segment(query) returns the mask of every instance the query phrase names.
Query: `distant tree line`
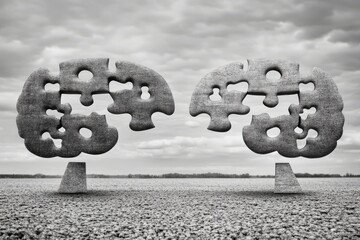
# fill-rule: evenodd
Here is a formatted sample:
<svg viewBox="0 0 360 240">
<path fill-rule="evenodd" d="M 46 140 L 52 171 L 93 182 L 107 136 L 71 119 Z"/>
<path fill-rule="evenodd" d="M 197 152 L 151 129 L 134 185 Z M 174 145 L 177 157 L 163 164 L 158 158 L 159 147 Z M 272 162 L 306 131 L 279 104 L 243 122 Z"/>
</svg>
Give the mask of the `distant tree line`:
<svg viewBox="0 0 360 240">
<path fill-rule="evenodd" d="M 128 175 L 113 175 L 97 174 L 87 174 L 87 178 L 128 178 Z"/>
<path fill-rule="evenodd" d="M 169 174 L 164 174 L 160 176 L 163 178 L 248 178 L 252 177 L 247 173 L 243 174 L 231 174 L 213 173 L 207 173 L 193 174 L 189 174 L 171 173 L 167 173 Z"/>
<path fill-rule="evenodd" d="M 59 175 L 53 175 L 37 174 L 0 174 L 0 178 L 60 178 L 63 176 Z"/>
<path fill-rule="evenodd" d="M 297 173 L 294 175 L 298 178 L 336 178 L 343 177 L 339 174 L 317 174 L 301 173 Z M 344 177 L 347 177 L 346 174 Z M 360 176 L 359 174 L 358 176 Z"/>
<path fill-rule="evenodd" d="M 160 175 L 140 174 L 116 175 L 94 174 L 88 174 L 87 177 L 90 178 L 138 178 L 142 179 L 163 178 L 274 178 L 274 175 L 251 175 L 247 173 L 241 174 L 234 174 L 212 173 L 186 174 L 175 173 L 169 173 Z M 360 177 L 360 174 L 357 175 L 348 173 L 344 175 L 336 174 L 319 174 L 301 173 L 297 173 L 294 175 L 298 178 L 339 178 L 343 177 L 347 178 L 354 177 Z M 54 175 L 36 174 L 30 175 L 32 174 L 0 174 L 0 178 L 61 178 L 61 175 Z"/>
</svg>

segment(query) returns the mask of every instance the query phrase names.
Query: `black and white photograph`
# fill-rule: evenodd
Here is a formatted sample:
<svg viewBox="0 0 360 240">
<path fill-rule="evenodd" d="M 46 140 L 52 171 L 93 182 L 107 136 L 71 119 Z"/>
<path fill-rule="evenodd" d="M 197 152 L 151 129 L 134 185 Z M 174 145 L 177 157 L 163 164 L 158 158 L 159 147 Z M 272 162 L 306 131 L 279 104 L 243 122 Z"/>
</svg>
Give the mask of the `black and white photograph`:
<svg viewBox="0 0 360 240">
<path fill-rule="evenodd" d="M 276 0 L 272 1 L 218 0 L 110 0 L 106 1 L 86 0 L 1 0 L 0 6 L 0 239 L 259 239 L 350 239 L 360 239 L 360 0 Z"/>
</svg>

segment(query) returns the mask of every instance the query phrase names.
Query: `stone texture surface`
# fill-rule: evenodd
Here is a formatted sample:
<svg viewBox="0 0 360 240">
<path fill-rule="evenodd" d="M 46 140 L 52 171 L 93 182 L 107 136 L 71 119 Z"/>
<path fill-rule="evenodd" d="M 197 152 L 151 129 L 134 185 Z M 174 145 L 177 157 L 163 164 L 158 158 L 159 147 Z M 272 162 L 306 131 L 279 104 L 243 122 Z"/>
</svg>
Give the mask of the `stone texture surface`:
<svg viewBox="0 0 360 240">
<path fill-rule="evenodd" d="M 25 145 L 29 151 L 41 157 L 76 157 L 82 152 L 90 154 L 100 154 L 110 150 L 117 143 L 118 133 L 115 128 L 108 126 L 105 116 L 93 113 L 88 116 L 77 114 L 71 114 L 72 109 L 69 104 L 61 104 L 61 94 L 80 94 L 80 102 L 87 107 L 93 103 L 92 94 L 110 93 L 115 102 L 109 106 L 109 111 L 116 114 L 127 113 L 133 115 L 129 126 L 134 130 L 144 130 L 154 127 L 151 116 L 154 112 L 162 112 L 169 115 L 174 112 L 174 101 L 169 87 L 164 79 L 154 71 L 139 65 L 126 62 L 116 62 L 117 71 L 113 72 L 108 71 L 108 59 L 80 59 L 60 63 L 60 76 L 50 74 L 48 70 L 42 69 L 33 72 L 26 81 L 17 103 L 17 124 L 20 137 L 24 138 Z M 121 83 L 131 81 L 134 86 L 132 90 L 125 90 L 109 93 L 109 81 L 117 81 Z M 83 70 L 89 70 L 93 75 L 92 79 L 85 81 L 78 78 L 79 73 Z M 150 99 L 141 99 L 141 86 L 149 86 Z M 56 147 L 52 139 L 43 139 L 41 134 L 48 132 L 53 139 L 61 139 L 61 147 Z M 46 91 L 44 87 L 48 83 L 60 85 L 60 91 Z M 46 114 L 47 109 L 56 110 L 64 114 L 60 119 Z M 88 128 L 93 133 L 89 139 L 84 137 L 78 132 L 83 127 Z"/>
<path fill-rule="evenodd" d="M 148 68 L 128 62 L 117 62 L 116 65 L 117 69 L 116 74 L 111 77 L 111 80 L 120 82 L 121 83 L 131 82 L 134 87 L 130 90 L 124 90 L 110 93 L 114 101 L 115 102 L 108 107 L 108 111 L 114 114 L 130 113 L 132 117 L 130 124 L 130 129 L 137 131 L 150 129 L 154 127 L 154 125 L 151 119 L 151 115 L 155 112 L 161 112 L 170 115 L 174 112 L 174 101 L 169 87 L 164 79 L 156 72 Z M 141 99 L 141 87 L 145 86 L 147 87 L 151 97 L 148 99 Z"/>
<path fill-rule="evenodd" d="M 275 166 L 275 186 L 274 193 L 300 193 L 303 191 L 302 190 L 294 173 L 293 172 L 291 167 L 289 163 L 276 163 Z"/>
<path fill-rule="evenodd" d="M 231 114 L 246 114 L 250 111 L 249 107 L 242 104 L 242 102 L 246 95 L 246 93 L 235 91 L 227 92 L 227 85 L 241 82 L 244 78 L 244 72 L 242 71 L 243 65 L 240 63 L 234 63 L 221 67 L 205 76 L 199 83 L 193 93 L 190 105 L 190 113 L 192 116 L 196 116 L 202 113 L 206 113 L 210 115 L 211 119 L 208 129 L 210 130 L 224 132 L 222 131 L 227 131 L 231 128 L 231 124 L 227 117 Z M 211 101 L 209 97 L 212 93 L 214 87 L 219 88 L 219 93 L 223 98 L 219 101 Z"/>
<path fill-rule="evenodd" d="M 23 91 L 18 100 L 17 105 L 18 114 L 17 119 L 17 124 L 20 137 L 24 138 L 27 149 L 31 152 L 42 157 L 53 157 L 57 156 L 64 157 L 74 157 L 83 152 L 91 154 L 99 154 L 108 151 L 115 145 L 118 138 L 118 134 L 116 129 L 108 126 L 105 117 L 94 113 L 89 116 L 75 114 L 71 114 L 71 106 L 68 104 L 61 104 L 61 92 L 51 91 L 45 91 L 44 86 L 48 83 L 60 83 L 59 77 L 51 75 L 46 69 L 40 69 L 31 74 L 24 86 Z M 53 139 L 62 139 L 61 148 L 56 147 L 52 139 L 43 139 L 42 134 L 47 131 Z M 46 109 L 54 109 L 65 114 L 60 119 L 46 114 Z M 83 127 L 88 127 L 92 132 L 92 136 L 88 139 L 84 138 L 79 131 Z M 59 128 L 65 128 L 64 132 L 60 131 Z"/>
<path fill-rule="evenodd" d="M 60 68 L 60 91 L 63 93 L 73 93 L 81 94 L 80 101 L 85 106 L 90 106 L 93 102 L 92 94 L 101 93 L 108 93 L 109 91 L 108 78 L 110 74 L 108 70 L 108 65 L 109 59 L 105 58 L 101 58 L 97 59 L 79 59 L 63 62 L 59 64 Z M 78 75 L 82 70 L 86 70 L 91 72 L 93 76 L 90 80 L 84 81 L 79 79 Z"/>
<path fill-rule="evenodd" d="M 86 193 L 87 191 L 86 167 L 86 162 L 69 162 L 67 166 L 66 170 L 62 178 L 62 179 L 59 190 L 57 191 L 60 193 Z"/>
<path fill-rule="evenodd" d="M 264 154 L 276 151 L 284 157 L 296 157 L 301 156 L 311 158 L 322 157 L 332 152 L 336 148 L 337 140 L 342 136 L 344 121 L 344 117 L 342 113 L 343 105 L 342 99 L 334 82 L 328 74 L 318 68 L 314 68 L 309 76 L 300 75 L 298 64 L 280 60 L 256 59 L 258 60 L 248 60 L 248 70 L 244 71 L 242 63 L 231 63 L 208 74 L 199 82 L 193 93 L 190 105 L 190 115 L 195 116 L 202 113 L 210 114 L 211 119 L 208 129 L 216 131 L 227 131 L 231 128 L 231 124 L 227 117 L 231 114 L 247 114 L 250 108 L 241 103 L 247 95 L 264 95 L 264 106 L 273 107 L 278 104 L 278 95 L 299 94 L 299 105 L 291 104 L 289 108 L 289 115 L 283 115 L 273 118 L 266 113 L 258 115 L 253 115 L 251 124 L 243 128 L 243 137 L 246 144 L 251 150 L 257 153 Z M 238 83 L 244 81 L 249 84 L 248 92 L 228 91 L 227 84 Z M 310 129 L 317 131 L 318 135 L 313 138 L 307 138 L 305 147 L 298 149 L 296 140 L 306 138 Z M 312 82 L 316 88 L 312 91 L 300 92 L 298 84 Z M 215 87 L 220 88 L 221 101 L 212 101 L 209 97 Z M 266 79 L 266 73 L 272 70 L 278 71 L 281 75 L 279 80 Z M 309 109 L 315 106 L 316 112 L 303 119 L 299 116 L 305 109 Z M 275 137 L 269 137 L 266 132 L 273 127 L 277 127 L 281 130 L 279 135 Z M 294 132 L 297 127 L 303 129 L 301 133 Z"/>
<path fill-rule="evenodd" d="M 60 179 L 0 179 L 0 239 L 261 239 L 360 239 L 360 178 L 304 178 L 298 179 L 305 194 L 273 194 L 274 179 L 147 179 L 96 179 L 88 178 L 88 194 L 58 194 L 54 191 L 58 186 Z"/>
<path fill-rule="evenodd" d="M 255 59 L 257 60 L 248 60 L 248 69 L 246 72 L 244 77 L 248 80 L 249 85 L 248 94 L 257 95 L 265 95 L 265 98 L 263 102 L 265 106 L 270 107 L 275 107 L 278 103 L 278 99 L 277 95 L 295 94 L 299 92 L 299 83 L 300 79 L 299 68 L 299 64 L 281 60 Z M 275 80 L 267 79 L 266 74 L 272 70 L 276 70 L 281 74 L 281 78 L 279 80 Z"/>
</svg>

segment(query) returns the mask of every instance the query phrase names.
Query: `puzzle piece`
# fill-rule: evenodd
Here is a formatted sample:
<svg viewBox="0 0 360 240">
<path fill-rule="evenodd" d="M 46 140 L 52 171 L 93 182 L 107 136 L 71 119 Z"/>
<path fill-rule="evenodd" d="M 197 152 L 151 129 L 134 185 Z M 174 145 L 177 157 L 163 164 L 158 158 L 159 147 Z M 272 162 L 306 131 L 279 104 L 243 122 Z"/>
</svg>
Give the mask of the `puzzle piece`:
<svg viewBox="0 0 360 240">
<path fill-rule="evenodd" d="M 222 132 L 228 131 L 231 127 L 231 124 L 227 117 L 231 114 L 246 114 L 250 111 L 249 107 L 242 104 L 242 101 L 247 94 L 243 92 L 233 91 L 227 91 L 227 85 L 242 82 L 245 76 L 243 69 L 243 65 L 240 63 L 231 63 L 208 74 L 202 79 L 196 87 L 193 93 L 190 105 L 190 113 L 192 116 L 196 116 L 202 113 L 207 113 L 211 118 L 208 128 L 210 130 Z M 209 97 L 213 92 L 213 88 L 219 88 L 219 93 L 222 98 L 218 101 L 212 101 Z"/>
<path fill-rule="evenodd" d="M 241 64 L 235 63 L 229 64 L 205 76 L 200 82 L 194 91 L 190 106 L 190 115 L 195 116 L 201 113 L 209 113 L 211 121 L 208 129 L 216 131 L 226 131 L 230 129 L 230 123 L 227 117 L 233 112 L 234 106 L 244 106 L 241 101 L 248 95 L 265 95 L 264 106 L 273 107 L 278 104 L 278 95 L 299 94 L 299 105 L 293 104 L 289 106 L 289 115 L 284 115 L 272 118 L 266 113 L 253 116 L 250 125 L 243 128 L 243 137 L 246 144 L 251 150 L 257 153 L 264 154 L 276 151 L 286 157 L 295 157 L 302 156 L 310 158 L 321 157 L 330 153 L 335 149 L 337 140 L 341 138 L 344 121 L 344 117 L 342 113 L 343 105 L 341 97 L 333 80 L 324 72 L 315 67 L 310 76 L 304 77 L 299 74 L 299 64 L 278 60 L 271 60 L 262 59 L 258 60 L 248 60 L 249 68 L 247 72 L 244 71 Z M 249 88 L 247 92 L 243 94 L 241 99 L 233 99 L 229 102 L 211 102 L 208 98 L 212 92 L 212 88 L 216 86 L 220 88 L 220 94 L 224 97 L 227 93 L 225 85 L 234 80 L 248 82 Z M 318 132 L 318 136 L 314 138 L 308 138 L 304 148 L 298 150 L 296 140 L 305 138 L 311 128 Z M 311 91 L 299 92 L 299 83 L 309 83 L 310 81 L 315 85 L 315 89 Z M 281 74 L 280 80 L 274 80 L 266 79 L 266 73 L 271 70 L 278 70 Z M 318 110 L 314 113 L 309 115 L 305 120 L 301 119 L 300 114 L 314 106 Z M 277 127 L 281 130 L 279 135 L 275 137 L 269 137 L 266 132 L 273 127 Z M 304 129 L 300 134 L 294 130 L 298 127 Z M 237 114 L 247 114 L 248 110 Z"/>
<path fill-rule="evenodd" d="M 253 115 L 252 120 L 250 126 L 245 126 L 243 129 L 243 138 L 246 145 L 253 151 L 257 153 L 264 154 L 270 153 L 274 151 L 278 151 L 282 155 L 288 157 L 298 157 L 298 152 L 296 140 L 297 138 L 297 134 L 294 130 L 298 125 L 299 117 L 298 110 L 295 105 L 291 105 L 289 109 L 290 109 L 290 115 L 284 115 L 272 118 L 266 113 L 258 115 Z M 274 127 L 278 127 L 280 131 L 279 135 L 275 137 L 269 137 L 266 131 Z"/>
<path fill-rule="evenodd" d="M 18 100 L 17 107 L 18 113 L 17 120 L 17 124 L 20 136 L 25 139 L 25 144 L 29 151 L 41 157 L 53 157 L 57 156 L 64 157 L 74 157 L 78 155 L 82 152 L 93 154 L 97 154 L 105 152 L 112 148 L 115 144 L 117 140 L 117 130 L 108 126 L 104 116 L 100 116 L 95 113 L 89 116 L 71 114 L 71 106 L 68 104 L 61 104 L 60 98 L 62 93 L 54 91 L 45 91 L 44 86 L 48 83 L 60 83 L 59 77 L 50 75 L 47 69 L 40 69 L 31 74 L 25 84 L 21 95 Z M 59 149 L 55 146 L 52 139 L 42 139 L 42 134 L 47 131 L 53 139 L 62 139 L 62 145 Z M 90 139 L 86 139 L 80 135 L 79 131 L 81 127 L 86 127 L 92 130 L 93 134 Z M 61 119 L 46 114 L 46 109 L 54 109 L 65 114 Z M 58 131 L 63 127 L 65 132 Z"/>
<path fill-rule="evenodd" d="M 108 70 L 108 66 L 109 58 L 100 58 L 98 59 L 85 59 L 73 60 L 60 63 L 60 90 L 62 93 L 75 94 L 81 94 L 80 101 L 85 106 L 90 106 L 93 102 L 92 94 L 107 93 L 109 92 L 108 79 L 110 73 Z M 87 81 L 80 80 L 78 76 L 81 71 L 84 70 L 90 71 L 94 75 L 91 79 Z"/>
<path fill-rule="evenodd" d="M 315 86 L 314 91 L 299 92 L 299 105 L 290 105 L 291 118 L 288 116 L 281 116 L 277 118 L 269 118 L 263 115 L 254 116 L 250 126 L 243 127 L 243 135 L 246 145 L 255 152 L 260 153 L 268 153 L 273 151 L 277 151 L 282 155 L 286 157 L 296 157 L 301 156 L 311 158 L 321 157 L 327 155 L 333 151 L 337 144 L 337 140 L 341 138 L 344 121 L 344 117 L 342 113 L 343 103 L 340 95 L 335 84 L 328 74 L 317 68 L 313 68 L 312 75 L 298 79 L 298 84 L 303 83 L 313 82 Z M 314 138 L 308 138 L 304 147 L 300 149 L 297 148 L 296 140 L 305 138 L 310 129 L 314 129 L 318 132 L 318 136 Z M 275 138 L 271 138 L 266 135 L 266 131 L 274 126 L 278 126 L 281 131 L 280 135 Z M 307 116 L 308 117 L 304 120 L 299 116 L 304 110 L 316 107 L 316 112 Z M 300 133 L 294 132 L 296 127 L 300 127 L 304 130 Z"/>
<path fill-rule="evenodd" d="M 300 79 L 299 69 L 299 65 L 294 63 L 286 62 L 288 61 L 278 60 L 257 59 L 255 60 L 248 60 L 248 70 L 246 73 L 246 78 L 249 84 L 249 88 L 247 94 L 258 95 L 265 95 L 264 105 L 268 107 L 275 107 L 278 103 L 278 99 L 277 95 L 294 94 L 299 93 L 299 85 L 298 83 Z M 267 79 L 266 75 L 270 70 L 274 70 L 279 72 L 281 76 L 279 80 L 273 80 Z"/>
<path fill-rule="evenodd" d="M 130 124 L 130 129 L 137 131 L 150 129 L 154 127 L 154 125 L 151 119 L 151 115 L 155 112 L 162 112 L 170 116 L 174 111 L 174 102 L 171 91 L 166 82 L 159 74 L 152 70 L 142 66 L 128 62 L 120 62 L 116 62 L 116 67 L 117 69 L 115 74 L 111 76 L 111 80 L 120 82 L 121 83 L 131 82 L 134 88 L 110 93 L 114 101 L 115 102 L 108 107 L 108 112 L 115 114 L 129 113 L 132 117 Z M 147 87 L 151 98 L 147 99 L 141 99 L 141 87 L 145 86 Z"/>
<path fill-rule="evenodd" d="M 299 92 L 299 109 L 315 107 L 317 111 L 313 114 L 310 114 L 305 120 L 299 119 L 299 126 L 304 130 L 301 137 L 305 137 L 310 129 L 315 129 L 318 133 L 318 137 L 307 139 L 307 143 L 305 147 L 300 150 L 301 156 L 310 157 L 318 157 L 326 155 L 333 151 L 336 147 L 338 139 L 342 136 L 344 123 L 345 119 L 342 113 L 343 107 L 343 102 L 335 83 L 327 73 L 318 68 L 314 68 L 311 75 L 301 79 L 300 82 L 304 83 L 313 82 L 315 86 L 314 91 Z"/>
<path fill-rule="evenodd" d="M 62 147 L 63 151 L 58 156 L 65 157 L 70 157 L 78 155 L 82 152 L 90 154 L 101 154 L 110 150 L 116 143 L 118 139 L 118 133 L 116 129 L 107 125 L 106 119 L 104 115 L 100 115 L 96 113 L 93 113 L 88 116 L 77 114 L 73 114 L 65 115 L 61 120 L 62 125 L 65 130 L 63 137 L 63 142 Z M 87 128 L 91 130 L 92 134 L 90 138 L 86 138 L 81 135 L 79 131 L 82 128 Z"/>
<path fill-rule="evenodd" d="M 69 113 L 72 108 L 68 105 L 60 105 L 60 92 L 46 92 L 43 87 L 48 83 L 58 83 L 60 79 L 56 76 L 53 76 L 49 74 L 48 70 L 44 69 L 39 69 L 31 74 L 24 85 L 23 91 L 18 100 L 17 109 L 19 114 L 17 117 L 17 124 L 20 137 L 24 138 L 26 147 L 34 154 L 44 157 L 53 157 L 57 155 L 56 152 L 57 150 L 51 139 L 43 140 L 41 136 L 44 132 L 48 132 L 54 138 L 61 138 L 57 129 L 61 127 L 60 120 L 53 116 L 46 115 L 46 109 L 56 109 L 64 113 Z"/>
<path fill-rule="evenodd" d="M 143 130 L 155 127 L 150 118 L 153 112 L 160 111 L 171 115 L 174 111 L 174 103 L 171 92 L 166 82 L 160 75 L 149 69 L 135 64 L 124 62 L 116 63 L 118 70 L 114 73 L 108 71 L 108 59 L 84 59 L 82 60 L 74 60 L 60 63 L 60 72 L 59 76 L 50 75 L 49 70 L 41 69 L 33 72 L 27 80 L 17 103 L 18 116 L 17 123 L 20 137 L 24 138 L 26 147 L 33 153 L 42 157 L 74 157 L 83 152 L 91 154 L 100 154 L 109 150 L 117 143 L 118 133 L 116 129 L 108 126 L 105 116 L 93 112 L 89 116 L 77 114 L 71 114 L 72 110 L 70 104 L 61 104 L 61 94 L 81 94 L 80 100 L 83 105 L 88 106 L 93 103 L 92 94 L 103 93 L 109 93 L 109 82 L 114 80 L 121 82 L 132 81 L 134 89 L 111 93 L 115 102 L 108 109 L 117 114 L 128 112 L 133 116 L 129 126 L 134 130 Z M 93 74 L 93 78 L 87 81 L 79 80 L 78 75 L 83 70 L 88 70 Z M 151 98 L 147 100 L 140 99 L 141 86 L 148 86 Z M 60 91 L 44 91 L 46 83 L 60 84 Z M 56 110 L 64 114 L 60 119 L 46 114 L 47 109 Z M 90 138 L 83 137 L 79 132 L 82 127 L 91 130 L 92 134 Z M 63 140 L 60 148 L 56 148 L 53 139 L 59 139 Z M 44 132 L 49 132 L 52 139 L 45 139 L 41 138 Z"/>
</svg>

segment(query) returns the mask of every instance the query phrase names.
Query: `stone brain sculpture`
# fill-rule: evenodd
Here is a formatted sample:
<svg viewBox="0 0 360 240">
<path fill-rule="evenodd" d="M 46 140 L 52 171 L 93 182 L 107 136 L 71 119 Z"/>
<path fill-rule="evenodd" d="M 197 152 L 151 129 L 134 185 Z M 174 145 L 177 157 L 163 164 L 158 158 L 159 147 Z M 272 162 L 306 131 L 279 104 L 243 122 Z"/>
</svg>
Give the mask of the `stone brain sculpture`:
<svg viewBox="0 0 360 240">
<path fill-rule="evenodd" d="M 231 63 L 208 74 L 198 83 L 193 93 L 190 105 L 190 115 L 195 116 L 206 112 L 211 118 L 208 130 L 223 132 L 230 130 L 231 124 L 228 118 L 229 114 L 247 114 L 251 109 L 241 103 L 247 95 L 264 95 L 264 106 L 273 107 L 278 104 L 278 95 L 298 94 L 299 105 L 292 104 L 289 107 L 289 115 L 284 115 L 272 118 L 266 113 L 252 116 L 251 125 L 243 127 L 243 138 L 246 145 L 254 152 L 264 154 L 276 151 L 284 157 L 296 157 L 301 156 L 311 158 L 322 157 L 332 152 L 335 148 L 338 140 L 342 134 L 344 122 L 344 117 L 342 113 L 343 105 L 342 99 L 334 82 L 328 74 L 318 68 L 314 68 L 309 76 L 301 76 L 299 70 L 299 64 L 279 60 L 257 59 L 248 61 L 248 71 L 243 70 L 243 63 Z M 236 84 L 242 82 L 248 82 L 248 92 L 230 91 L 226 90 L 229 84 Z M 305 138 L 312 128 L 319 134 L 314 138 L 307 138 L 304 148 L 298 149 L 296 140 Z M 312 91 L 300 92 L 299 87 L 300 82 L 306 84 L 312 82 L 316 88 Z M 279 72 L 281 76 L 279 80 L 275 81 L 267 79 L 266 75 L 271 69 Z M 310 115 L 304 120 L 299 116 L 305 109 L 309 109 L 315 106 L 316 112 Z M 277 137 L 269 137 L 266 131 L 277 126 L 281 130 Z M 213 92 L 213 88 L 219 88 L 220 101 L 212 101 L 209 97 Z M 294 131 L 298 127 L 302 129 L 301 134 Z"/>
<path fill-rule="evenodd" d="M 171 91 L 166 82 L 159 74 L 148 68 L 128 62 L 116 62 L 116 71 L 111 73 L 108 69 L 108 59 L 86 59 L 74 60 L 60 63 L 60 75 L 51 75 L 47 69 L 40 69 L 33 72 L 26 81 L 17 103 L 17 124 L 20 137 L 24 138 L 25 145 L 30 152 L 42 157 L 75 157 L 82 152 L 90 154 L 100 154 L 109 151 L 116 143 L 118 139 L 118 133 L 116 129 L 107 125 L 105 115 L 100 115 L 94 112 L 88 116 L 79 114 L 71 114 L 72 109 L 70 104 L 61 104 L 61 94 L 81 94 L 80 101 L 85 106 L 90 106 L 93 102 L 92 94 L 109 93 L 115 102 L 108 107 L 109 112 L 116 114 L 129 113 L 132 117 L 130 124 L 130 128 L 135 131 L 146 130 L 155 127 L 150 116 L 155 112 L 162 112 L 170 116 L 174 111 L 174 102 Z M 131 82 L 134 88 L 115 92 L 109 92 L 109 81 L 116 81 L 122 83 Z M 79 73 L 84 70 L 89 70 L 94 76 L 88 81 L 83 81 L 78 78 Z M 60 91 L 44 91 L 46 83 L 60 84 Z M 42 134 L 48 132 L 53 139 L 62 139 L 61 147 L 56 147 L 52 139 L 43 139 Z M 47 109 L 56 110 L 64 114 L 60 119 L 46 114 Z M 141 90 L 144 86 L 149 87 L 150 99 L 141 99 Z M 90 138 L 83 137 L 79 132 L 81 128 L 89 128 L 93 133 Z"/>
</svg>

